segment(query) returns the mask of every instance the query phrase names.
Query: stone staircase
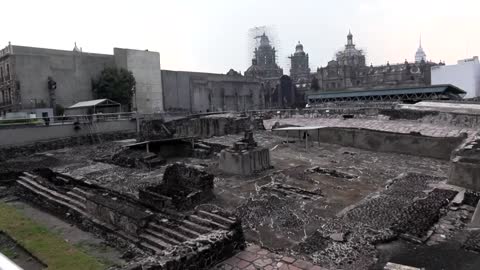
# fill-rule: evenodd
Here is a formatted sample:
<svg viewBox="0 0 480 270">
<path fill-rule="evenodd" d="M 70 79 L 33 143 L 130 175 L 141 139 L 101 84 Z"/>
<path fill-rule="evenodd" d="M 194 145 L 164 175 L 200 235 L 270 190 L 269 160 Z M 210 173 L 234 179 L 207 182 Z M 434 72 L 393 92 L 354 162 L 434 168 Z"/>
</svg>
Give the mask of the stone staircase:
<svg viewBox="0 0 480 270">
<path fill-rule="evenodd" d="M 86 192 L 78 188 L 75 188 L 65 194 L 60 193 L 45 186 L 35 180 L 36 176 L 28 173 L 24 173 L 24 175 L 19 177 L 17 184 L 23 188 L 28 190 L 34 194 L 42 197 L 47 200 L 58 204 L 77 212 L 78 214 L 87 215 L 86 211 L 85 201 L 86 203 Z"/>
<path fill-rule="evenodd" d="M 36 180 L 37 176 L 25 172 L 16 181 L 18 188 L 23 189 L 19 193 L 19 197 L 25 197 L 25 200 L 34 202 L 41 207 L 49 209 L 51 205 L 56 209 L 61 209 L 62 213 L 68 213 L 80 219 L 88 219 L 94 225 L 102 229 L 115 234 L 124 239 L 131 242 L 137 242 L 137 239 L 99 220 L 87 212 L 86 207 L 86 203 L 88 196 L 92 194 L 87 191 L 77 187 L 63 193 L 50 188 L 39 181 Z M 57 180 L 68 182 L 67 178 L 62 178 L 61 176 L 57 176 Z"/>
<path fill-rule="evenodd" d="M 241 240 L 241 228 L 240 221 L 226 213 L 213 210 L 197 209 L 191 215 L 186 215 L 176 212 L 161 211 L 152 216 L 144 227 L 139 228 L 135 233 L 123 231 L 115 226 L 104 222 L 91 213 L 90 206 L 94 191 L 81 185 L 75 186 L 61 175 L 56 175 L 54 180 L 46 180 L 39 176 L 27 173 L 23 173 L 16 181 L 19 196 L 44 208 L 72 221 L 76 224 L 83 225 L 87 224 L 86 230 L 90 230 L 93 226 L 108 234 L 122 238 L 128 242 L 134 244 L 147 252 L 168 257 L 176 250 L 186 250 L 195 254 L 195 250 L 203 246 L 209 246 L 213 243 L 222 242 L 222 245 L 230 245 L 237 246 L 237 242 Z M 202 256 L 191 258 L 192 262 L 206 260 Z M 230 238 L 225 236 L 233 233 L 236 237 Z M 213 247 L 211 254 L 218 252 Z M 197 269 L 191 267 L 187 269 Z"/>
<path fill-rule="evenodd" d="M 167 219 L 156 218 L 154 221 L 150 222 L 140 235 L 140 246 L 143 248 L 151 251 L 157 253 L 167 252 L 176 246 L 188 241 L 193 241 L 198 238 L 221 230 L 227 231 L 238 222 L 234 219 L 220 214 L 202 210 L 198 210 L 186 217 L 182 220 L 173 222 Z"/>
</svg>

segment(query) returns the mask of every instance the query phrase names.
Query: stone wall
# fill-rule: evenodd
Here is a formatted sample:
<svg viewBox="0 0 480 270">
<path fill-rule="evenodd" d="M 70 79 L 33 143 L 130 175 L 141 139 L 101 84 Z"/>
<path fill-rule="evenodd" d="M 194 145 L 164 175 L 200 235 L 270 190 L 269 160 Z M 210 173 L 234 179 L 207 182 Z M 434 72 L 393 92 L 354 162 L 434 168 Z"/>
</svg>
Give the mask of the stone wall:
<svg viewBox="0 0 480 270">
<path fill-rule="evenodd" d="M 472 114 L 466 114 L 446 112 L 430 111 L 423 111 L 404 109 L 384 109 L 379 111 L 380 114 L 387 116 L 391 120 L 414 120 L 423 123 L 429 123 L 438 125 L 442 125 L 455 126 L 469 128 L 480 128 L 480 115 Z"/>
<path fill-rule="evenodd" d="M 269 148 L 257 147 L 256 148 L 245 150 L 247 151 L 235 151 L 232 149 L 228 149 L 222 150 L 220 154 L 219 167 L 223 171 L 229 173 L 243 175 L 250 175 L 256 172 L 259 172 L 271 168 Z"/>
<path fill-rule="evenodd" d="M 449 177 L 448 182 L 451 184 L 456 185 L 476 191 L 480 191 L 480 139 L 477 134 L 477 137 L 470 141 L 454 152 L 450 164 Z"/>
<path fill-rule="evenodd" d="M 119 270 L 208 270 L 217 263 L 231 257 L 239 250 L 244 249 L 244 243 L 243 234 L 241 228 L 237 226 L 237 227 L 228 232 L 219 232 L 211 236 L 206 237 L 204 241 L 210 244 L 207 246 L 197 246 L 192 243 L 192 246 L 182 246 L 177 251 L 178 256 L 173 260 L 160 257 L 156 257 L 155 259 L 147 258 L 135 263 L 129 265 Z"/>
<path fill-rule="evenodd" d="M 119 140 L 133 138 L 136 136 L 136 132 L 125 132 L 102 133 L 101 135 L 95 136 L 86 135 L 73 137 L 68 137 L 32 143 L 26 145 L 16 146 L 8 146 L 0 148 L 0 161 L 9 159 L 17 157 L 27 156 L 37 152 L 41 152 L 45 151 L 52 150 L 81 145 L 99 143 L 98 138 L 100 138 L 102 142 L 106 141 Z"/>
<path fill-rule="evenodd" d="M 117 132 L 121 133 L 124 132 L 132 132 L 136 131 L 136 121 L 132 120 L 116 120 L 114 121 L 103 121 L 95 122 L 93 126 L 87 123 L 82 123 L 77 126 L 72 124 L 55 125 L 27 126 L 23 125 L 19 126 L 8 126 L 0 127 L 0 147 L 15 145 L 26 145 L 32 143 L 63 138 L 89 136 L 93 133 L 98 134 Z"/>
<path fill-rule="evenodd" d="M 118 194 L 108 194 L 104 193 L 102 194 L 96 194 L 88 197 L 85 204 L 87 212 L 99 220 L 123 231 L 134 237 L 138 235 L 139 231 L 145 227 L 147 223 L 154 214 L 145 212 L 145 207 L 142 207 L 139 203 L 135 203 Z"/>
<path fill-rule="evenodd" d="M 206 138 L 214 136 L 221 136 L 231 134 L 236 134 L 242 132 L 251 126 L 255 126 L 255 124 L 250 117 L 241 117 L 233 115 L 210 115 L 212 116 L 194 117 L 187 117 L 166 122 L 162 120 L 143 120 L 140 127 L 140 133 L 139 137 L 141 141 L 150 140 L 156 140 L 174 137 L 180 138 L 183 137 L 191 137 Z"/>
<path fill-rule="evenodd" d="M 312 141 L 316 140 L 322 143 L 328 143 L 380 152 L 389 152 L 434 158 L 446 160 L 450 160 L 451 153 L 466 139 L 466 136 L 462 137 L 432 137 L 416 134 L 405 134 L 365 129 L 349 128 L 321 128 L 318 132 L 314 131 L 308 132 Z M 286 136 L 286 131 L 273 131 L 278 135 Z"/>
<path fill-rule="evenodd" d="M 231 75 L 195 72 L 179 71 L 162 70 L 162 80 L 165 97 L 165 110 L 170 111 L 206 112 L 227 111 L 239 111 L 264 108 L 264 97 L 260 82 L 250 79 L 240 75 Z"/>
</svg>

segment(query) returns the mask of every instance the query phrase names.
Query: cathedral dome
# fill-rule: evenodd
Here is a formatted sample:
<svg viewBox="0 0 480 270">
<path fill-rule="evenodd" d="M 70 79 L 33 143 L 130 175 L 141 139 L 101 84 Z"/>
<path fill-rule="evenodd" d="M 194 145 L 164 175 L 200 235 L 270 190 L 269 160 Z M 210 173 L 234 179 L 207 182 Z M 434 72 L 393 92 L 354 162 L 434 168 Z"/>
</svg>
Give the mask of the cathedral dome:
<svg viewBox="0 0 480 270">
<path fill-rule="evenodd" d="M 296 46 L 296 52 L 303 52 L 303 46 L 300 42 L 300 40 Z"/>
<path fill-rule="evenodd" d="M 295 48 L 295 52 L 294 55 L 305 55 L 305 53 L 303 49 L 303 45 L 299 42 L 301 41 L 299 41 Z"/>
<path fill-rule="evenodd" d="M 268 37 L 264 32 L 262 36 L 260 36 L 260 47 L 270 47 L 270 42 Z"/>
</svg>

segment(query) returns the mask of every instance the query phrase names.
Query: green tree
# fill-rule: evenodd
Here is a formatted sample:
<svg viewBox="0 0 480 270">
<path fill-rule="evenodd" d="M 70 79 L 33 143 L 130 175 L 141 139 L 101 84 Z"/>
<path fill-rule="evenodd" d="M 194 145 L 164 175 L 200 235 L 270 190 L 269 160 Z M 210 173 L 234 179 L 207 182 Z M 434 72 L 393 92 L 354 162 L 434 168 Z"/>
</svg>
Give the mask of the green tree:
<svg viewBox="0 0 480 270">
<path fill-rule="evenodd" d="M 104 98 L 110 99 L 119 103 L 123 105 L 127 105 L 131 110 L 132 101 L 132 97 L 134 94 L 136 81 L 132 73 L 126 69 L 120 68 L 107 67 L 102 71 L 100 75 L 97 79 L 92 81 L 92 89 L 94 93 L 95 97 L 99 99 Z"/>
</svg>

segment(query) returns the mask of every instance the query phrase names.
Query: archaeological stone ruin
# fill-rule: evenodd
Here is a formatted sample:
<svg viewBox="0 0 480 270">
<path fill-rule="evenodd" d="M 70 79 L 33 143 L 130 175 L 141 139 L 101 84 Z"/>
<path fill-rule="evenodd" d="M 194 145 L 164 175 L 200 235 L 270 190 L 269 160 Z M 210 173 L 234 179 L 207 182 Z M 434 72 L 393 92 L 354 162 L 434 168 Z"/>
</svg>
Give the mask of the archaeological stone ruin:
<svg viewBox="0 0 480 270">
<path fill-rule="evenodd" d="M 479 146 L 480 110 L 467 113 L 445 111 L 440 106 L 434 111 L 425 111 L 412 105 L 407 108 L 397 104 L 371 103 L 359 108 L 346 103 L 324 108 L 216 113 L 180 117 L 150 116 L 138 120 L 138 131 L 90 136 L 68 137 L 0 148 L 0 207 L 16 209 L 49 230 L 58 230 L 68 244 L 84 247 L 85 253 L 106 264 L 102 268 L 111 270 L 286 269 L 480 269 L 480 179 Z M 35 251 L 11 231 L 4 231 L 0 226 L 0 247 L 15 247 L 18 263 L 42 269 L 55 263 Z"/>
</svg>

